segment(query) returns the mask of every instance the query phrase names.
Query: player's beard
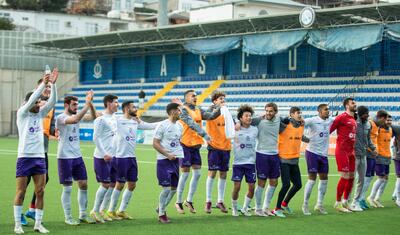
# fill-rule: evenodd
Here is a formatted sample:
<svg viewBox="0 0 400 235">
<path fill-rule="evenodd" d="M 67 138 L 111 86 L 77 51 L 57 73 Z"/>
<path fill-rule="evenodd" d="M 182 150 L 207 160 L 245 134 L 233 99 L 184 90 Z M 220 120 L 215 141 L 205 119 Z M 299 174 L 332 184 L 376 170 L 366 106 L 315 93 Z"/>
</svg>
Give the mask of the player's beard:
<svg viewBox="0 0 400 235">
<path fill-rule="evenodd" d="M 133 117 L 137 117 L 137 111 L 133 111 L 129 112 L 129 115 Z"/>
<path fill-rule="evenodd" d="M 77 114 L 77 111 L 74 111 L 69 108 L 68 111 L 69 113 L 74 115 Z"/>
</svg>

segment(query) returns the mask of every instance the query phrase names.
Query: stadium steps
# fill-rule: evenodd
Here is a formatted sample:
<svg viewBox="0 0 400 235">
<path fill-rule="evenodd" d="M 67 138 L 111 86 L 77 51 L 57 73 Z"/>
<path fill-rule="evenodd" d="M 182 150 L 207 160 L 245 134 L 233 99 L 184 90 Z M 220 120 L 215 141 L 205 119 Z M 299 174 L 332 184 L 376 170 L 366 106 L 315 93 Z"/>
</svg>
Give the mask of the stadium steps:
<svg viewBox="0 0 400 235">
<path fill-rule="evenodd" d="M 197 97 L 197 105 L 199 105 L 205 101 L 203 100 L 206 100 L 212 92 L 218 89 L 225 81 L 226 80 L 216 80 L 206 89 Z"/>
<path fill-rule="evenodd" d="M 164 87 L 164 88 L 159 91 L 147 101 L 142 109 L 138 110 L 138 116 L 140 116 L 145 112 L 154 104 L 161 98 L 165 96 L 168 92 L 174 88 L 174 86 L 178 84 L 180 82 L 176 81 L 170 81 L 172 82 L 168 82 Z"/>
</svg>

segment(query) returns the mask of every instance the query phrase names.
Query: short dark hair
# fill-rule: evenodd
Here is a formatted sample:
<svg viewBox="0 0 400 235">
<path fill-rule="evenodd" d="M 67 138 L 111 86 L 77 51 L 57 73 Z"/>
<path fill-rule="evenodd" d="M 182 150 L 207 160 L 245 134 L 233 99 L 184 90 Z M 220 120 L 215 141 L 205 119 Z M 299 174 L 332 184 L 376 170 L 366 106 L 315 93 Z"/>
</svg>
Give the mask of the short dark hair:
<svg viewBox="0 0 400 235">
<path fill-rule="evenodd" d="M 317 108 L 318 111 L 321 111 L 323 108 L 328 107 L 328 104 L 322 103 L 324 104 L 319 104 Z"/>
<path fill-rule="evenodd" d="M 392 118 L 392 117 L 389 113 L 388 118 Z"/>
<path fill-rule="evenodd" d="M 376 115 L 376 116 L 378 119 L 382 118 L 386 118 L 390 115 L 386 112 L 388 111 L 383 110 L 379 110 Z"/>
<path fill-rule="evenodd" d="M 67 96 L 65 97 L 64 98 L 64 104 L 70 104 L 72 100 L 73 101 L 78 101 L 78 97 L 74 96 Z"/>
<path fill-rule="evenodd" d="M 104 96 L 103 101 L 104 107 L 107 108 L 107 103 L 110 102 L 110 103 L 114 101 L 114 99 L 118 99 L 118 96 L 111 94 L 107 94 L 109 95 Z"/>
<path fill-rule="evenodd" d="M 25 102 L 27 102 L 31 96 L 32 96 L 33 92 L 28 92 L 25 97 Z"/>
<path fill-rule="evenodd" d="M 166 108 L 166 111 L 169 116 L 171 114 L 169 113 L 173 110 L 174 110 L 178 109 L 179 105 L 180 104 L 174 103 L 169 103 Z"/>
<path fill-rule="evenodd" d="M 238 108 L 237 113 L 237 118 L 240 120 L 245 112 L 250 112 L 252 116 L 254 114 L 254 110 L 253 109 L 250 105 L 245 104 L 243 105 L 242 105 Z"/>
<path fill-rule="evenodd" d="M 225 97 L 226 95 L 224 92 L 220 91 L 215 91 L 211 96 L 211 101 L 213 102 L 219 98 L 220 97 Z"/>
<path fill-rule="evenodd" d="M 130 105 L 131 103 L 135 103 L 134 102 L 133 100 L 126 100 L 128 101 L 124 101 L 122 104 L 122 111 L 125 112 L 124 108 L 125 110 L 125 106 L 126 107 Z"/>
<path fill-rule="evenodd" d="M 290 108 L 289 113 L 292 114 L 297 113 L 295 112 L 300 112 L 301 110 L 299 107 L 295 106 L 294 106 Z"/>
<path fill-rule="evenodd" d="M 185 91 L 184 95 L 184 99 L 188 93 L 194 92 L 196 91 L 192 89 L 190 90 Z"/>
<path fill-rule="evenodd" d="M 346 105 L 348 105 L 350 101 L 354 101 L 354 98 L 352 97 L 348 97 L 344 99 L 343 103 L 343 107 L 346 108 Z"/>
<path fill-rule="evenodd" d="M 271 102 L 269 104 L 268 102 L 265 106 L 265 110 L 267 107 L 272 107 L 276 113 L 277 111 L 278 113 L 278 107 L 275 103 Z"/>
</svg>

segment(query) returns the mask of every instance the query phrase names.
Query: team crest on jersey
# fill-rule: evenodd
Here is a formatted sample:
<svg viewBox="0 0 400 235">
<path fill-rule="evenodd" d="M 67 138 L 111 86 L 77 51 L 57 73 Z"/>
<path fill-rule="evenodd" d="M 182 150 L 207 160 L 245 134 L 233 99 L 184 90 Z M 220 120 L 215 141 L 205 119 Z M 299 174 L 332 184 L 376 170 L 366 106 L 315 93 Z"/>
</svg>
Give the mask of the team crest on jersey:
<svg viewBox="0 0 400 235">
<path fill-rule="evenodd" d="M 244 144 L 240 144 L 240 148 L 243 149 L 247 146 Z"/>
</svg>

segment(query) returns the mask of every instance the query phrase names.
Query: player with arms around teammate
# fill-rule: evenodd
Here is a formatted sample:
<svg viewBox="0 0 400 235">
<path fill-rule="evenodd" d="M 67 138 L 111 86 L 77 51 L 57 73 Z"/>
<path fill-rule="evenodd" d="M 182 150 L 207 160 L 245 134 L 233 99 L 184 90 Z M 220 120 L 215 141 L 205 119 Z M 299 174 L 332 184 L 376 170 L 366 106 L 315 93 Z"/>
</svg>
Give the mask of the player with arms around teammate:
<svg viewBox="0 0 400 235">
<path fill-rule="evenodd" d="M 166 109 L 168 116 L 168 120 L 162 121 L 156 129 L 153 141 L 153 146 L 157 153 L 157 176 L 159 185 L 163 188 L 159 196 L 159 205 L 157 210 L 159 218 L 159 222 L 164 223 L 171 223 L 166 213 L 166 208 L 176 192 L 176 189 L 178 185 L 179 175 L 179 159 L 183 157 L 183 150 L 180 144 L 180 140 L 183 130 L 182 125 L 178 122 L 181 111 L 179 105 L 176 103 L 171 103 L 167 105 Z"/>
<path fill-rule="evenodd" d="M 182 107 L 182 113 L 179 121 L 183 126 L 183 132 L 181 140 L 181 144 L 184 152 L 184 158 L 180 160 L 181 173 L 177 190 L 177 200 L 175 206 L 179 214 L 180 213 L 184 213 L 183 204 L 188 207 L 191 213 L 195 213 L 196 211 L 193 205 L 193 197 L 197 189 L 198 182 L 200 178 L 202 161 L 200 153 L 200 149 L 203 143 L 203 138 L 208 142 L 210 138 L 202 127 L 202 120 L 212 120 L 216 118 L 220 115 L 220 108 L 215 109 L 213 112 L 207 112 L 196 106 L 197 96 L 194 90 L 187 90 L 184 95 L 185 102 Z M 182 198 L 185 185 L 189 176 L 190 168 L 192 168 L 192 176 L 187 197 L 184 203 Z"/>
<path fill-rule="evenodd" d="M 232 216 L 239 216 L 237 205 L 242 178 L 245 177 L 248 187 L 248 191 L 244 199 L 244 203 L 240 213 L 246 216 L 251 216 L 251 214 L 248 210 L 248 208 L 254 195 L 255 184 L 256 180 L 256 173 L 255 164 L 256 154 L 255 150 L 258 131 L 257 127 L 251 126 L 252 116 L 254 112 L 251 106 L 243 105 L 238 110 L 237 117 L 241 124 L 240 130 L 236 132 L 234 143 L 234 157 L 232 179 L 234 182 L 234 186 L 232 194 Z"/>
<path fill-rule="evenodd" d="M 94 153 L 94 168 L 97 182 L 101 184 L 97 190 L 93 208 L 90 214 L 93 219 L 100 223 L 104 223 L 104 219 L 111 220 L 104 212 L 100 214 L 100 207 L 105 200 L 109 200 L 113 189 L 110 185 L 111 181 L 111 161 L 116 151 L 115 137 L 117 130 L 117 120 L 115 116 L 119 106 L 118 97 L 109 93 L 103 99 L 105 110 L 102 116 L 98 117 L 94 122 L 94 127 L 93 140 L 96 146 Z"/>
<path fill-rule="evenodd" d="M 95 223 L 91 218 L 87 216 L 87 173 L 80 149 L 80 141 L 79 122 L 82 120 L 89 109 L 91 110 L 91 117 L 85 117 L 85 120 L 94 120 L 96 117 L 96 112 L 92 103 L 93 95 L 93 91 L 89 91 L 86 95 L 85 104 L 81 111 L 78 112 L 78 98 L 74 96 L 66 96 L 64 99 L 64 112 L 56 117 L 56 127 L 59 132 L 59 141 L 57 153 L 58 161 L 58 171 L 60 184 L 64 185 L 61 197 L 61 201 L 64 212 L 65 219 L 65 223 L 69 225 L 77 225 L 80 223 L 73 219 L 71 211 L 71 198 L 72 186 L 74 179 L 78 184 L 79 221 L 87 223 Z"/>
<path fill-rule="evenodd" d="M 305 156 L 307 164 L 308 174 L 308 180 L 305 186 L 304 195 L 304 199 L 302 209 L 304 215 L 311 215 L 309 208 L 309 200 L 311 193 L 316 181 L 317 173 L 319 177 L 318 193 L 317 202 L 314 209 L 322 214 L 327 214 L 323 204 L 324 197 L 326 192 L 328 181 L 328 173 L 329 169 L 328 158 L 330 126 L 332 125 L 334 118 L 329 117 L 329 108 L 327 104 L 320 104 L 318 107 L 318 116 L 305 119 L 305 127 L 308 131 L 309 144 L 306 146 Z"/>
<path fill-rule="evenodd" d="M 47 233 L 49 232 L 42 224 L 44 201 L 44 191 L 47 171 L 45 161 L 43 133 L 43 119 L 54 106 L 57 99 L 57 93 L 56 86 L 57 76 L 53 76 L 46 74 L 41 85 L 38 86 L 34 92 L 28 93 L 25 99 L 25 103 L 17 110 L 17 125 L 19 134 L 18 153 L 18 157 L 16 167 L 16 193 L 14 201 L 14 213 L 15 225 L 14 232 L 18 234 L 24 234 L 21 224 L 21 219 L 22 207 L 27 185 L 28 177 L 33 177 L 36 197 L 35 221 L 34 230 L 40 233 Z M 51 95 L 48 101 L 44 106 L 40 107 L 40 96 L 48 83 L 51 83 Z"/>
<path fill-rule="evenodd" d="M 108 216 L 112 219 L 119 220 L 120 218 L 125 219 L 133 219 L 126 211 L 131 197 L 136 186 L 136 183 L 138 179 L 138 168 L 135 151 L 136 145 L 136 134 L 137 130 L 150 130 L 155 129 L 158 123 L 147 123 L 140 120 L 137 116 L 137 107 L 135 106 L 133 101 L 126 101 L 122 103 L 123 116 L 117 118 L 117 130 L 116 141 L 117 147 L 115 161 L 117 172 L 116 184 L 111 197 L 111 201 L 108 210 Z M 127 188 L 122 195 L 122 199 L 118 212 L 115 211 L 120 193 L 124 187 L 125 183 L 127 183 Z"/>
<path fill-rule="evenodd" d="M 348 199 L 353 187 L 355 167 L 355 154 L 354 147 L 355 143 L 356 131 L 357 124 L 354 116 L 357 108 L 355 100 L 350 97 L 343 100 L 343 107 L 345 108 L 345 112 L 337 116 L 334 121 L 330 129 L 330 133 L 334 132 L 336 129 L 337 135 L 336 147 L 335 152 L 336 160 L 338 171 L 341 176 L 337 186 L 337 190 L 335 207 L 337 211 L 342 212 L 350 212 L 348 203 Z M 343 201 L 341 200 L 343 195 Z"/>
</svg>

